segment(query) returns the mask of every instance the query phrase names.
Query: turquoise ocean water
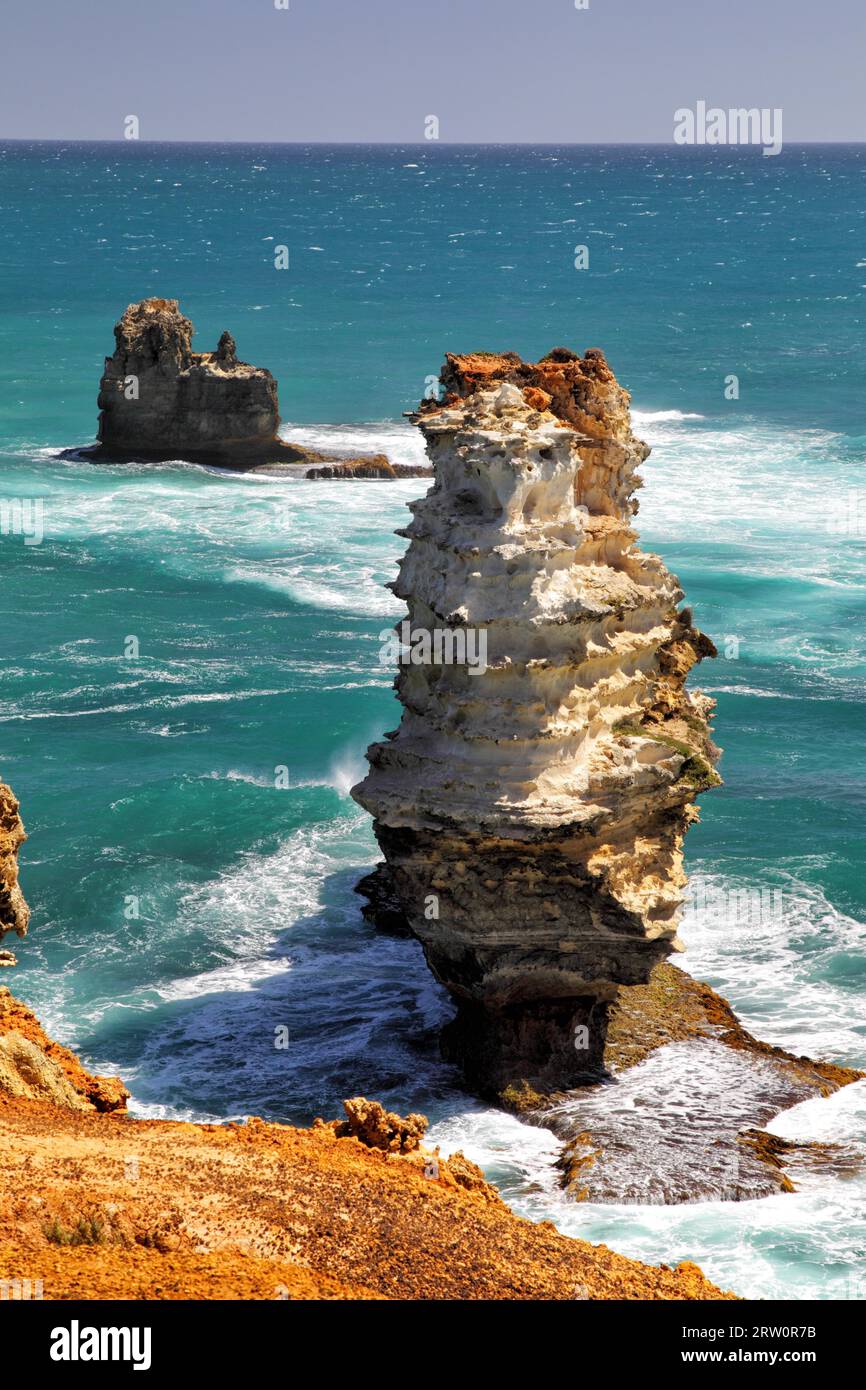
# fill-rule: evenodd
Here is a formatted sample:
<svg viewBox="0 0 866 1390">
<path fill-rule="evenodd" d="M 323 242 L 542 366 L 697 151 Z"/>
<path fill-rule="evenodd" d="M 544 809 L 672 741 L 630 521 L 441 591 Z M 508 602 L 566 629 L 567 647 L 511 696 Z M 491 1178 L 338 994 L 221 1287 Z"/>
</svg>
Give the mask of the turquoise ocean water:
<svg viewBox="0 0 866 1390">
<path fill-rule="evenodd" d="M 436 1053 L 436 1030 L 451 1010 L 413 943 L 378 936 L 362 921 L 352 885 L 377 856 L 368 821 L 348 797 L 369 741 L 396 722 L 390 673 L 379 665 L 380 632 L 402 613 L 386 589 L 404 543 L 392 534 L 424 482 L 329 484 L 220 475 L 183 464 L 123 468 L 57 461 L 55 450 L 93 439 L 97 381 L 125 304 L 151 294 L 179 297 L 204 350 L 230 327 L 242 356 L 277 374 L 286 431 L 300 441 L 385 450 L 396 462 L 420 459 L 419 439 L 403 419 L 448 350 L 601 346 L 633 396 L 638 432 L 652 444 L 638 522 L 643 540 L 677 572 L 700 624 L 729 654 L 703 666 L 699 685 L 716 696 L 725 788 L 709 796 L 686 848 L 697 893 L 683 927 L 687 968 L 721 989 L 757 1036 L 811 1054 L 866 1066 L 864 683 L 866 679 L 866 366 L 862 350 L 866 260 L 864 147 L 794 147 L 769 160 L 755 150 L 418 147 L 384 148 L 0 144 L 0 500 L 42 499 L 46 537 L 38 546 L 0 534 L 0 769 L 21 797 L 30 837 L 21 859 L 33 922 L 11 982 L 53 1033 L 132 1086 L 137 1113 L 217 1119 L 252 1113 L 304 1123 L 358 1092 L 431 1115 L 434 1138 L 481 1161 L 519 1211 L 655 1262 L 695 1258 L 713 1278 L 750 1296 L 866 1297 L 866 1181 L 815 1174 L 793 1196 L 681 1207 L 571 1205 L 556 1189 L 553 1138 L 471 1101 Z M 774 1121 L 778 1133 L 866 1145 L 866 1082 Z M 777 890 L 776 910 L 757 921 L 719 922 L 712 894 Z M 575 245 L 589 246 L 590 270 L 574 270 Z M 290 247 L 289 271 L 273 268 L 278 244 Z M 740 399 L 725 400 L 725 377 L 739 376 Z M 273 1047 L 277 1027 L 289 1028 L 289 1047 Z"/>
</svg>

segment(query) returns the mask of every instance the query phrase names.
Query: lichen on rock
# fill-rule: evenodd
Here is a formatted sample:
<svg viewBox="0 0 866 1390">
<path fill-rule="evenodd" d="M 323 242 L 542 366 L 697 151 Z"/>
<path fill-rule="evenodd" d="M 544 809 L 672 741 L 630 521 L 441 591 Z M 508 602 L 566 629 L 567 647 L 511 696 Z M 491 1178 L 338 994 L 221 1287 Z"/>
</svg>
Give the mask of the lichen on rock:
<svg viewBox="0 0 866 1390">
<path fill-rule="evenodd" d="M 410 541 L 392 591 L 407 602 L 412 629 L 474 632 L 484 639 L 485 661 L 475 668 L 447 660 L 402 665 L 395 685 L 404 710 L 399 728 L 368 750 L 370 772 L 352 794 L 371 813 L 396 895 L 434 973 L 452 993 L 459 1011 L 442 1042 L 474 1086 L 489 1095 L 526 1088 L 534 1094 L 574 1085 L 602 1068 L 607 1011 L 620 986 L 646 982 L 654 965 L 676 949 L 683 888 L 682 837 L 696 817 L 695 796 L 719 782 L 708 721 L 714 702 L 685 688 L 690 668 L 716 649 L 694 626 L 678 583 L 657 556 L 640 551 L 633 525 L 638 467 L 651 451 L 632 434 L 628 398 L 601 353 L 557 349 L 536 364 L 512 354 L 448 355 L 441 376 L 442 400 L 425 400 L 415 418 L 425 436 L 436 481 L 402 534 Z"/>
</svg>

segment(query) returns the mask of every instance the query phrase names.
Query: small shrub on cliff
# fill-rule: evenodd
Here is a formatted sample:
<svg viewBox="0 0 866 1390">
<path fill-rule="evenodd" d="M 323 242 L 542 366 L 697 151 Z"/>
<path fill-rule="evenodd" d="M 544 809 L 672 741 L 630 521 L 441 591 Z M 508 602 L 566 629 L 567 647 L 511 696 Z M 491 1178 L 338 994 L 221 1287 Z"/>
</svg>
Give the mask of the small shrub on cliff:
<svg viewBox="0 0 866 1390">
<path fill-rule="evenodd" d="M 105 1223 L 96 1216 L 81 1216 L 74 1228 L 64 1228 L 57 1217 L 43 1228 L 44 1237 L 51 1243 L 63 1246 L 100 1245 L 106 1243 Z"/>
</svg>

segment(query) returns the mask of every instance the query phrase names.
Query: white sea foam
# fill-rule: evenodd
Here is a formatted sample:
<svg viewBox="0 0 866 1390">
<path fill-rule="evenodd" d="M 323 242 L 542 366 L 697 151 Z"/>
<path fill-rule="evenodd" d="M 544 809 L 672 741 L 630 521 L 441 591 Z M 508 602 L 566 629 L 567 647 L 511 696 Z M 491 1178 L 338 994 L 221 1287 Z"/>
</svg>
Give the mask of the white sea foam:
<svg viewBox="0 0 866 1390">
<path fill-rule="evenodd" d="M 737 878 L 699 862 L 691 868 L 691 890 L 698 908 L 687 903 L 680 931 L 687 950 L 676 962 L 696 977 L 710 981 L 728 999 L 759 1037 L 793 1052 L 843 1061 L 856 1066 L 866 1065 L 866 961 L 862 952 L 866 925 L 835 907 L 821 888 L 804 879 L 795 868 L 744 864 Z M 763 891 L 777 894 L 770 910 L 746 911 L 720 922 L 718 903 L 737 904 L 744 889 L 757 901 Z"/>
<path fill-rule="evenodd" d="M 353 574 L 347 573 L 344 566 L 334 564 L 318 566 L 314 563 L 305 570 L 302 565 L 287 566 L 285 573 L 272 566 L 235 566 L 223 572 L 226 582 L 255 584 L 286 596 L 307 607 L 385 617 L 405 611 L 405 605 L 391 595 L 371 566 L 362 567 Z"/>
<path fill-rule="evenodd" d="M 207 923 L 212 944 L 232 958 L 197 975 L 162 982 L 155 987 L 163 1000 L 181 1000 L 226 992 L 250 991 L 264 980 L 291 969 L 291 926 L 301 917 L 321 910 L 321 883 L 343 863 L 342 847 L 365 824 L 361 813 L 337 818 L 325 826 L 309 826 L 295 831 L 275 853 L 266 856 L 253 852 L 242 855 L 240 861 L 207 885 L 194 889 L 180 902 L 178 911 L 181 924 Z"/>
<path fill-rule="evenodd" d="M 633 424 L 642 427 L 667 422 L 697 420 L 705 419 L 705 416 L 698 413 L 683 412 L 675 409 L 670 410 L 650 411 L 633 408 L 631 412 Z"/>
<path fill-rule="evenodd" d="M 425 467 L 429 465 L 420 431 L 408 422 L 387 420 L 360 425 L 295 425 L 284 422 L 281 428 L 281 435 L 291 442 L 312 449 L 349 455 L 359 453 L 364 454 L 385 453 L 393 464 Z M 409 486 L 409 496 L 422 496 L 428 485 L 422 477 L 398 485 Z"/>
</svg>

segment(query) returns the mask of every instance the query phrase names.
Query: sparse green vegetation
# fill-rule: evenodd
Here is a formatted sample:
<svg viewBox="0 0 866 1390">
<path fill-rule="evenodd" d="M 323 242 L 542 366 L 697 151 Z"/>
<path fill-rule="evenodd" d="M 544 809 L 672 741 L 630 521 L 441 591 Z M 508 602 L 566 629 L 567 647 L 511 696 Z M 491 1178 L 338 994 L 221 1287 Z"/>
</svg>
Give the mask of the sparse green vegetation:
<svg viewBox="0 0 866 1390">
<path fill-rule="evenodd" d="M 81 1216 L 75 1228 L 64 1228 L 57 1217 L 42 1229 L 45 1237 L 50 1243 L 63 1246 L 100 1245 L 106 1243 L 105 1223 L 96 1216 Z"/>
<path fill-rule="evenodd" d="M 500 1094 L 500 1100 L 504 1108 L 516 1114 L 540 1107 L 543 1103 L 544 1098 L 537 1091 L 532 1088 L 526 1079 L 521 1079 L 519 1083 L 513 1083 L 506 1087 Z"/>
<path fill-rule="evenodd" d="M 613 733 L 626 737 L 641 737 L 670 748 L 685 759 L 677 779 L 698 790 L 704 790 L 710 787 L 720 785 L 722 780 L 708 760 L 683 741 L 640 725 L 632 719 L 624 719 L 613 726 Z M 690 727 L 694 727 L 690 719 L 686 719 Z M 698 730 L 703 734 L 703 730 L 698 724 Z"/>
</svg>

